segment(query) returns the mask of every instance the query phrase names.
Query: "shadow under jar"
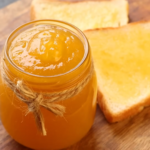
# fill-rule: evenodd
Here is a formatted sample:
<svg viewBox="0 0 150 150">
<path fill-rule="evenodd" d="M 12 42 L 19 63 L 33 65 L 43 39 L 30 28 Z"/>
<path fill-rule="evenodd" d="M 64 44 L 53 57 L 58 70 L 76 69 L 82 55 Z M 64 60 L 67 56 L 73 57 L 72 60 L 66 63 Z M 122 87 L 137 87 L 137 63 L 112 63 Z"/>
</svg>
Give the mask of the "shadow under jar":
<svg viewBox="0 0 150 150">
<path fill-rule="evenodd" d="M 30 22 L 16 29 L 8 38 L 4 47 L 1 57 L 0 97 L 0 113 L 2 122 L 5 128 L 12 138 L 21 144 L 29 148 L 42 150 L 51 149 L 60 149 L 68 147 L 77 142 L 85 136 L 93 124 L 96 108 L 97 84 L 96 77 L 91 56 L 90 48 L 87 40 L 83 33 L 79 29 L 68 23 L 55 20 L 40 20 L 36 21 Z"/>
</svg>

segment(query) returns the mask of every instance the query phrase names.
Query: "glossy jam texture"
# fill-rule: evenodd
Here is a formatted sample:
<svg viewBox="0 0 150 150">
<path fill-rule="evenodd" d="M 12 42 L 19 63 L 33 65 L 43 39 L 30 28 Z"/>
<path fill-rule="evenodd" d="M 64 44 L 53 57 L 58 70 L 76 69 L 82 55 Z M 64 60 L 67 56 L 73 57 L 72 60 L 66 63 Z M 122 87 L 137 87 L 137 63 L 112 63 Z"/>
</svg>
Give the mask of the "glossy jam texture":
<svg viewBox="0 0 150 150">
<path fill-rule="evenodd" d="M 47 76 L 51 76 L 65 73 L 69 71 L 78 65 L 81 61 L 84 55 L 84 46 L 80 39 L 72 32 L 69 30 L 61 27 L 55 26 L 46 25 L 44 26 L 40 26 L 31 28 L 23 32 L 16 37 L 13 41 L 10 47 L 9 51 L 9 55 L 12 61 L 20 68 L 25 71 L 33 74 Z"/>
</svg>

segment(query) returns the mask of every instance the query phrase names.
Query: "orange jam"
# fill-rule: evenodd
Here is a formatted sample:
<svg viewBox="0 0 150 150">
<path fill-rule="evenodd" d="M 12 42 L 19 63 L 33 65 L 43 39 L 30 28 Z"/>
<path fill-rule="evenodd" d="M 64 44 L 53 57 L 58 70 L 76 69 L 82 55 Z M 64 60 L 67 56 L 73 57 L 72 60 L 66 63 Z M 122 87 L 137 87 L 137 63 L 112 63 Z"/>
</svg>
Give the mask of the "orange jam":
<svg viewBox="0 0 150 150">
<path fill-rule="evenodd" d="M 33 74 L 46 76 L 50 76 L 62 74 L 67 72 L 77 66 L 82 59 L 84 55 L 84 46 L 81 40 L 74 33 L 69 30 L 60 27 L 54 26 L 43 26 L 41 27 L 36 27 L 29 29 L 25 31 L 15 38 L 11 44 L 11 46 L 9 52 L 11 60 L 20 68 L 25 71 Z"/>
<path fill-rule="evenodd" d="M 40 21 L 35 21 L 24 25 L 15 30 L 9 37 L 3 51 L 3 69 L 11 81 L 16 84 L 18 80 L 23 80 L 29 88 L 38 93 L 40 92 L 51 93 L 69 89 L 73 87 L 83 80 L 91 70 L 92 63 L 91 54 L 87 40 L 83 33 L 75 27 L 69 24 L 63 22 L 50 20 L 42 20 Z M 75 95 L 70 98 L 57 102 L 57 104 L 64 106 L 66 110 L 63 116 L 59 116 L 41 106 L 40 109 L 44 119 L 45 128 L 47 133 L 46 136 L 42 135 L 37 126 L 33 112 L 27 113 L 29 110 L 27 104 L 22 101 L 15 95 L 14 91 L 7 86 L 2 77 L 0 79 L 0 113 L 2 122 L 8 133 L 18 142 L 23 145 L 33 149 L 43 150 L 47 149 L 60 149 L 65 148 L 77 142 L 87 134 L 93 123 L 95 114 L 96 106 L 97 85 L 95 72 L 93 72 L 91 77 L 88 82 L 77 95 Z"/>
</svg>

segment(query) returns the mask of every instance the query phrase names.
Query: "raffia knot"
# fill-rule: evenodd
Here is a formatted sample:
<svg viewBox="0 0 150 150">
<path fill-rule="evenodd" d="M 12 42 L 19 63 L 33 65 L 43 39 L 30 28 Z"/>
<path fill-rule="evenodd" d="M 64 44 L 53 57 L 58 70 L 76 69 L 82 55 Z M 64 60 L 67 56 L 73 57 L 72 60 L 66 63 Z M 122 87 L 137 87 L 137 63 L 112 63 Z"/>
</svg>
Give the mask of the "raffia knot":
<svg viewBox="0 0 150 150">
<path fill-rule="evenodd" d="M 53 100 L 52 102 L 50 98 L 46 99 L 46 95 L 48 94 L 39 94 L 35 92 L 34 92 L 24 84 L 22 80 L 18 80 L 16 86 L 15 93 L 18 98 L 28 105 L 28 110 L 27 114 L 31 112 L 34 114 L 36 122 L 38 127 L 45 136 L 47 134 L 46 131 L 44 124 L 44 119 L 42 115 L 40 110 L 40 106 L 42 106 L 50 111 L 55 114 L 62 117 L 65 112 L 65 107 L 59 104 L 56 103 L 55 104 Z M 45 99 L 44 97 L 45 95 Z"/>
<path fill-rule="evenodd" d="M 40 105 L 41 105 L 43 100 L 43 96 L 41 94 L 37 95 L 38 96 L 34 99 L 33 99 L 25 104 L 29 105 L 28 106 L 28 112 L 34 112 L 35 110 L 39 110 L 40 109 Z"/>
</svg>

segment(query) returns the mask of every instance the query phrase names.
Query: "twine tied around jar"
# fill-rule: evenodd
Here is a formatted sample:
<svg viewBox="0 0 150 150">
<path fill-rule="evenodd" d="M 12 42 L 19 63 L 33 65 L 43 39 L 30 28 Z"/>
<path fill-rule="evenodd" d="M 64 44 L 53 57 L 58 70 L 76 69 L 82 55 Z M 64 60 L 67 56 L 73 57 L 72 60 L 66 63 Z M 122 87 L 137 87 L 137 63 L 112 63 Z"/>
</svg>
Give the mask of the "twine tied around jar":
<svg viewBox="0 0 150 150">
<path fill-rule="evenodd" d="M 89 81 L 91 78 L 93 74 L 94 68 L 92 63 L 89 73 L 84 77 L 84 79 L 79 82 L 79 83 L 68 89 L 57 92 L 49 93 L 38 93 L 29 88 L 22 79 L 17 79 L 16 83 L 10 80 L 4 69 L 4 65 L 5 59 L 2 59 L 1 68 L 2 81 L 10 88 L 21 101 L 27 104 L 28 108 L 28 113 L 31 112 L 33 113 L 37 126 L 44 136 L 48 135 L 45 128 L 44 119 L 40 109 L 41 106 L 45 108 L 55 114 L 62 117 L 65 112 L 65 107 L 57 103 L 56 102 L 71 98 L 72 97 L 78 94 L 85 86 Z"/>
</svg>

